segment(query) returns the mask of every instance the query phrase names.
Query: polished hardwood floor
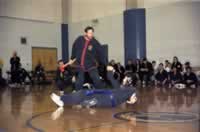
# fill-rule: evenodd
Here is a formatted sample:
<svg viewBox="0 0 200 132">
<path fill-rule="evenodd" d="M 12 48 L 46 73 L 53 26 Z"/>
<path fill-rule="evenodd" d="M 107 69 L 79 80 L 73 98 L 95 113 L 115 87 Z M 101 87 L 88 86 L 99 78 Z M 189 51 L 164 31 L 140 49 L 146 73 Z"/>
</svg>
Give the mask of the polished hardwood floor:
<svg viewBox="0 0 200 132">
<path fill-rule="evenodd" d="M 80 132 L 148 132 L 200 132 L 200 119 L 188 122 L 167 122 L 165 123 L 157 121 L 155 122 L 148 122 L 148 117 L 146 122 L 142 122 L 136 119 L 129 121 L 121 120 L 114 118 L 114 114 L 120 112 L 125 112 L 130 111 L 150 113 L 152 112 L 157 113 L 191 113 L 200 116 L 200 88 L 196 90 L 192 89 L 176 90 L 178 89 L 160 88 L 151 87 L 141 88 L 137 88 L 137 93 L 138 99 L 137 103 L 131 106 L 124 104 L 116 108 L 107 108 L 85 109 L 80 109 L 68 106 L 64 108 L 64 110 L 55 120 L 55 113 L 59 111 L 57 106 L 51 101 L 50 96 L 51 92 L 57 92 L 54 85 L 48 85 L 44 86 L 26 86 L 22 88 L 11 88 L 7 87 L 3 88 L 0 88 L 0 132 Z"/>
</svg>

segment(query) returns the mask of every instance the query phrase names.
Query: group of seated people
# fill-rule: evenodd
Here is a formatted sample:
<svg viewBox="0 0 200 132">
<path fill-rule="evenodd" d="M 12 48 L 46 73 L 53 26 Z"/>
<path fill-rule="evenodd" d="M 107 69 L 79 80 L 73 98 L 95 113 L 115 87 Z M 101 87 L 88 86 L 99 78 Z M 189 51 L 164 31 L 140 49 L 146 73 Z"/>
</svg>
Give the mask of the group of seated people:
<svg viewBox="0 0 200 132">
<path fill-rule="evenodd" d="M 162 86 L 182 88 L 187 87 L 196 88 L 198 83 L 198 81 L 197 77 L 194 72 L 193 72 L 189 62 L 185 63 L 184 67 L 179 61 L 177 57 L 174 57 L 173 62 L 171 63 L 167 60 L 166 59 L 165 64 L 161 63 L 157 66 L 155 61 L 151 62 L 150 62 L 145 58 L 140 60 L 138 59 L 134 62 L 133 60 L 129 60 L 128 59 L 127 64 L 124 68 L 120 63 L 116 63 L 113 59 L 109 62 L 108 66 L 112 67 L 112 73 L 114 80 L 116 80 L 122 85 L 131 86 L 135 86 L 140 82 L 142 86 L 152 85 L 152 84 L 156 86 Z M 69 85 L 74 85 L 74 84 L 76 80 L 76 70 L 71 67 L 67 67 L 61 70 L 60 67 L 62 67 L 65 65 L 63 61 L 61 59 L 58 63 L 59 67 L 57 71 L 56 79 L 56 83 L 58 87 L 62 92 L 64 88 Z M 99 66 L 99 74 L 102 80 L 108 84 L 110 83 L 108 79 L 107 78 L 107 74 L 108 70 L 106 70 L 106 66 Z M 92 84 L 92 82 L 90 78 L 86 72 L 85 77 L 86 75 L 85 86 L 89 87 L 87 83 Z"/>
<path fill-rule="evenodd" d="M 137 60 L 135 64 L 130 60 L 129 60 L 127 65 L 126 66 L 125 70 L 129 70 L 131 66 L 131 68 L 134 70 L 131 70 L 134 75 L 138 76 L 140 82 L 144 85 L 148 85 L 148 83 L 152 82 L 157 86 L 167 86 L 171 88 L 171 87 L 182 88 L 188 87 L 192 88 L 196 88 L 198 85 L 198 80 L 196 75 L 192 70 L 192 66 L 191 68 L 190 62 L 186 62 L 183 66 L 176 56 L 173 58 L 173 62 L 171 63 L 167 60 L 166 59 L 165 64 L 161 63 L 157 66 L 155 61 L 151 61 L 153 62 L 151 63 L 145 59 L 141 60 Z"/>
</svg>

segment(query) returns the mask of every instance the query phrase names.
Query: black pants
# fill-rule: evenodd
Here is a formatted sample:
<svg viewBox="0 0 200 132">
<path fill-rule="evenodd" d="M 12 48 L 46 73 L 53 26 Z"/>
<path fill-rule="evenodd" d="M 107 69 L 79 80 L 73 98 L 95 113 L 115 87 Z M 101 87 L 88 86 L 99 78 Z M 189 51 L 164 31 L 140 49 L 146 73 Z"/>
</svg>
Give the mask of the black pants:
<svg viewBox="0 0 200 132">
<path fill-rule="evenodd" d="M 96 69 L 92 69 L 89 71 L 87 71 L 89 75 L 93 82 L 95 88 L 99 89 L 104 87 L 103 83 L 101 82 L 100 77 L 98 73 L 98 70 Z M 83 70 L 80 69 L 79 68 L 78 73 L 75 85 L 75 89 L 78 90 L 82 89 L 83 88 L 83 84 L 84 84 L 85 79 L 84 75 L 85 77 L 85 72 Z"/>
<path fill-rule="evenodd" d="M 193 85 L 197 86 L 197 82 L 193 81 L 189 83 L 185 81 L 184 84 L 185 82 L 186 87 L 189 87 Z"/>
<path fill-rule="evenodd" d="M 4 78 L 0 77 L 0 86 L 5 86 L 6 84 L 6 80 Z"/>
<path fill-rule="evenodd" d="M 12 70 L 11 73 L 11 82 L 14 83 L 20 83 L 20 79 L 19 74 L 20 73 L 19 70 Z"/>
<path fill-rule="evenodd" d="M 142 83 L 144 81 L 147 85 L 148 83 L 149 82 L 152 75 L 151 73 L 147 72 L 139 72 L 139 76 Z"/>
<path fill-rule="evenodd" d="M 43 72 L 36 72 L 36 77 L 38 82 L 43 81 L 45 81 L 46 77 L 45 78 L 45 73 Z"/>
</svg>

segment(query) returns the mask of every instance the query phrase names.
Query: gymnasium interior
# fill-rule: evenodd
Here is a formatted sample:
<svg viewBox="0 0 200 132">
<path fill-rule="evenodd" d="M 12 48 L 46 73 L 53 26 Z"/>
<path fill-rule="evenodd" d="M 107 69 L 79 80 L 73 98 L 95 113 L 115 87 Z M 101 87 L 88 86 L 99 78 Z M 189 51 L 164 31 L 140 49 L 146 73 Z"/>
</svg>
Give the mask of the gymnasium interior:
<svg viewBox="0 0 200 132">
<path fill-rule="evenodd" d="M 200 0 L 0 0 L 0 132 L 200 132 Z M 110 83 L 106 76 L 108 65 L 112 67 L 113 76 L 114 80 L 120 83 L 120 87 L 126 86 L 134 89 L 137 98 L 133 104 L 128 104 L 125 99 L 120 105 L 107 107 L 99 107 L 90 105 L 85 107 L 81 105 L 67 105 L 60 107 L 51 99 L 52 92 L 59 96 L 72 95 L 78 92 L 75 88 L 75 84 L 78 80 L 77 66 L 74 63 L 66 72 L 67 83 L 64 83 L 62 91 L 59 87 L 57 76 L 57 71 L 61 62 L 68 64 L 73 53 L 73 46 L 79 36 L 84 36 L 87 32 L 87 27 L 93 31 L 95 38 L 100 43 L 101 51 L 97 55 L 105 57 L 106 64 L 102 65 L 97 62 L 97 68 L 99 75 L 99 80 L 107 85 L 101 88 L 108 92 L 102 92 L 98 96 L 109 96 L 111 90 L 115 92 L 116 88 L 111 87 Z M 88 72 L 84 72 L 85 82 L 81 89 L 89 91 L 96 89 Z M 91 46 L 88 51 L 96 48 Z"/>
</svg>

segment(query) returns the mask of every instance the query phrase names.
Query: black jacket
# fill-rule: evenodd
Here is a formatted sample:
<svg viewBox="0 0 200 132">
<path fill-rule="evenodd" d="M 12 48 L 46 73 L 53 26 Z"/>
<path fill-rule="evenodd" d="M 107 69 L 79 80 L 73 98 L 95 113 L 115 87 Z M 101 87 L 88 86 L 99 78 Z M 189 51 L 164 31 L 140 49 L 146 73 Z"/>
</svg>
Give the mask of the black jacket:
<svg viewBox="0 0 200 132">
<path fill-rule="evenodd" d="M 85 70 L 90 70 L 92 68 L 98 67 L 96 66 L 101 63 L 101 64 L 106 65 L 106 58 L 104 54 L 103 53 L 102 48 L 99 42 L 94 38 L 90 40 L 88 46 L 86 46 L 86 40 L 84 36 L 79 36 L 75 41 L 73 45 L 71 59 L 76 59 L 76 61 L 77 65 L 82 67 Z M 81 66 L 81 61 L 84 61 L 83 66 Z M 84 51 L 85 48 L 85 56 L 83 55 Z"/>
<path fill-rule="evenodd" d="M 20 66 L 20 58 L 19 57 L 15 57 L 15 59 L 13 56 L 10 60 L 11 67 L 11 71 L 19 70 Z"/>
</svg>

